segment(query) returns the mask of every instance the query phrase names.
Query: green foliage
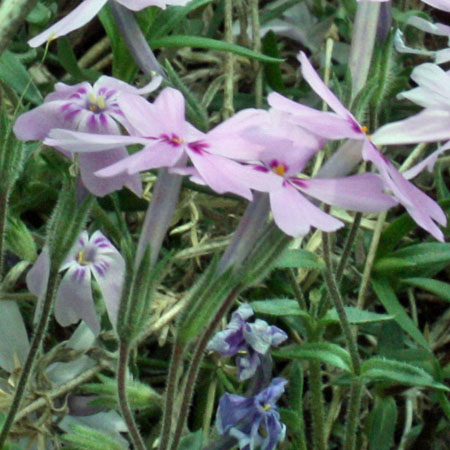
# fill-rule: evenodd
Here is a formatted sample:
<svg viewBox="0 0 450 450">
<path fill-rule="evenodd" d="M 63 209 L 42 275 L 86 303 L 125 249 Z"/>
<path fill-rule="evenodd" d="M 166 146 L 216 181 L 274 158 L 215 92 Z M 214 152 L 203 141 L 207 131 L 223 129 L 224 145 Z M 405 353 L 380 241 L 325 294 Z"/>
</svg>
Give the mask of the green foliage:
<svg viewBox="0 0 450 450">
<path fill-rule="evenodd" d="M 368 418 L 368 423 L 366 432 L 369 438 L 369 446 L 370 450 L 390 450 L 394 443 L 394 435 L 398 412 L 397 406 L 394 398 L 390 397 L 381 397 L 377 395 L 374 400 L 374 406 Z"/>
<path fill-rule="evenodd" d="M 109 450 L 123 450 L 127 448 L 116 438 L 109 433 L 98 430 L 82 425 L 72 425 L 72 432 L 62 435 L 62 439 L 70 444 L 68 448 L 75 450 L 104 450 L 106 447 Z"/>
</svg>

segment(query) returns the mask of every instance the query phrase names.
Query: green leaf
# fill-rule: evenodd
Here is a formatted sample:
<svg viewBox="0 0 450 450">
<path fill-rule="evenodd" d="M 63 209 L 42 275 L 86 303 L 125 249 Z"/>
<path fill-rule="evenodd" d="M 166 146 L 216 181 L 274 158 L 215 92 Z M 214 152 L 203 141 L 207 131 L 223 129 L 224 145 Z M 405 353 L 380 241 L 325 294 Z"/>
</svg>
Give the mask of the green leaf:
<svg viewBox="0 0 450 450">
<path fill-rule="evenodd" d="M 19 94 L 19 96 L 23 95 L 26 100 L 36 105 L 38 105 L 42 103 L 43 98 L 35 84 L 31 78 L 27 70 L 16 55 L 8 50 L 5 50 L 0 57 L 0 80 L 7 84 Z"/>
<path fill-rule="evenodd" d="M 162 11 L 154 21 L 148 34 L 153 38 L 159 38 L 167 35 L 190 13 L 196 9 L 208 4 L 212 2 L 212 0 L 194 0 L 189 2 L 186 6 L 174 6 L 164 11 Z"/>
<path fill-rule="evenodd" d="M 434 243 L 422 243 L 409 246 L 396 251 L 385 257 L 378 259 L 374 266 L 374 272 L 388 276 L 398 277 L 431 276 L 443 269 L 447 266 L 450 261 L 450 244 L 446 243 Z M 398 261 L 398 265 L 392 262 L 386 263 L 391 259 Z"/>
<path fill-rule="evenodd" d="M 273 355 L 280 358 L 298 360 L 319 361 L 341 369 L 347 372 L 351 372 L 351 359 L 349 353 L 344 349 L 336 344 L 325 342 L 316 343 L 293 344 L 272 352 Z"/>
<path fill-rule="evenodd" d="M 230 52 L 235 54 L 264 62 L 273 63 L 283 62 L 283 59 L 273 58 L 251 50 L 241 46 L 213 39 L 204 37 L 184 35 L 175 35 L 173 36 L 168 36 L 156 39 L 151 39 L 150 44 L 152 49 L 169 48 L 178 48 L 187 47 L 208 49 L 213 50 Z"/>
<path fill-rule="evenodd" d="M 322 270 L 325 266 L 323 259 L 314 253 L 309 251 L 300 249 L 296 250 L 288 249 L 279 258 L 276 263 L 276 267 L 285 268 L 294 268 L 317 269 Z"/>
<path fill-rule="evenodd" d="M 364 310 L 354 307 L 345 307 L 346 314 L 348 319 L 351 324 L 361 324 L 377 322 L 389 320 L 393 320 L 395 316 L 386 314 L 380 314 Z M 328 310 L 324 317 L 320 321 L 321 323 L 340 322 L 338 315 L 335 308 Z"/>
<path fill-rule="evenodd" d="M 124 450 L 126 447 L 109 433 L 98 430 L 82 425 L 73 425 L 72 428 L 73 432 L 60 436 L 63 440 L 72 444 L 75 444 L 73 448 L 80 450 Z"/>
<path fill-rule="evenodd" d="M 161 399 L 160 395 L 148 385 L 135 380 L 129 379 L 126 384 L 127 393 L 131 409 L 143 409 L 155 407 L 160 405 Z M 100 383 L 88 383 L 83 387 L 90 393 L 96 394 L 99 396 L 90 402 L 91 405 L 103 406 L 111 409 L 118 408 L 117 395 L 117 381 L 102 375 L 99 375 Z"/>
<path fill-rule="evenodd" d="M 416 228 L 417 224 L 411 218 L 407 213 L 405 213 L 390 223 L 390 225 L 385 229 L 381 235 L 380 241 L 377 252 L 377 257 L 379 258 L 386 255 L 394 250 L 404 236 Z M 437 202 L 447 214 L 450 210 L 450 199 Z"/>
<path fill-rule="evenodd" d="M 201 450 L 203 447 L 203 434 L 201 430 L 192 433 L 190 433 L 186 435 L 182 438 L 178 448 L 180 450 Z"/>
<path fill-rule="evenodd" d="M 372 284 L 377 296 L 389 314 L 393 315 L 396 321 L 404 331 L 412 337 L 417 343 L 425 348 L 425 349 L 430 350 L 430 346 L 416 325 L 406 312 L 402 305 L 400 303 L 394 291 L 387 280 L 382 279 L 372 278 Z"/>
<path fill-rule="evenodd" d="M 283 299 L 273 299 L 261 300 L 250 302 L 250 305 L 255 312 L 258 313 L 265 314 L 273 316 L 300 316 L 310 320 L 312 320 L 312 318 L 308 312 L 301 310 L 297 301 L 289 299 Z"/>
<path fill-rule="evenodd" d="M 285 86 L 283 81 L 282 76 L 281 68 L 279 63 L 273 64 L 266 64 L 264 67 L 264 71 L 267 82 L 272 89 L 279 92 L 285 92 Z M 279 58 L 280 56 L 280 52 L 278 48 L 276 35 L 271 29 L 264 37 L 262 41 L 262 48 L 264 53 L 272 57 Z"/>
<path fill-rule="evenodd" d="M 444 300 L 450 301 L 450 284 L 440 281 L 432 279 L 426 278 L 418 278 L 411 278 L 403 279 L 401 283 L 407 284 L 411 286 L 417 287 L 432 293 Z"/>
<path fill-rule="evenodd" d="M 96 73 L 95 71 L 89 70 L 82 70 L 78 65 L 77 59 L 74 53 L 71 45 L 69 40 L 65 37 L 60 37 L 57 42 L 57 51 L 58 59 L 60 63 L 67 72 L 76 80 L 80 82 L 84 81 L 88 81 L 94 83 L 98 78 L 100 74 Z"/>
<path fill-rule="evenodd" d="M 27 16 L 25 20 L 29 23 L 37 25 L 45 25 L 51 18 L 52 14 L 51 10 L 42 3 L 38 2 L 33 8 Z"/>
<path fill-rule="evenodd" d="M 369 423 L 367 433 L 369 440 L 369 450 L 389 450 L 392 448 L 394 441 L 394 435 L 397 418 L 397 406 L 394 398 L 390 397 L 383 397 L 375 396 L 375 405 L 369 416 Z"/>
<path fill-rule="evenodd" d="M 405 362 L 390 360 L 378 357 L 374 357 L 362 363 L 361 368 L 361 375 L 369 381 L 384 381 L 419 387 L 428 387 L 450 392 L 449 388 L 443 384 L 437 381 L 426 371 L 418 367 Z"/>
</svg>

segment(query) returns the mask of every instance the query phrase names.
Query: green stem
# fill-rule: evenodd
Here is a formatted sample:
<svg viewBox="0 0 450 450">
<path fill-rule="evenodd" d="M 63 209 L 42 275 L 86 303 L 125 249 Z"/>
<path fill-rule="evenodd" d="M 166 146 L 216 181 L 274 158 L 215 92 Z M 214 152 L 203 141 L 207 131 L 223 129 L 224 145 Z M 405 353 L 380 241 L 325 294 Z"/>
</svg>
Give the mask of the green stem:
<svg viewBox="0 0 450 450">
<path fill-rule="evenodd" d="M 223 111 L 223 118 L 226 119 L 230 117 L 234 114 L 234 55 L 230 52 L 226 52 L 224 57 L 225 61 L 224 65 L 225 81 L 224 88 Z M 233 23 L 233 0 L 224 0 L 224 40 L 229 43 L 233 43 L 233 35 L 232 31 Z"/>
<path fill-rule="evenodd" d="M 223 304 L 200 338 L 194 350 L 190 366 L 186 375 L 186 380 L 184 384 L 184 389 L 180 409 L 180 413 L 175 431 L 173 442 L 171 446 L 171 450 L 176 450 L 179 444 L 184 426 L 187 418 L 192 397 L 196 381 L 207 344 L 212 337 L 221 320 L 225 316 L 232 306 L 241 288 L 240 286 L 236 286 L 231 292 L 225 300 Z"/>
<path fill-rule="evenodd" d="M 358 309 L 363 309 L 364 307 L 366 295 L 370 280 L 370 278 L 378 247 L 381 235 L 382 230 L 387 216 L 387 211 L 383 211 L 378 217 L 367 257 L 364 269 L 360 288 L 358 296 L 357 305 Z"/>
<path fill-rule="evenodd" d="M 358 351 L 355 337 L 352 331 L 351 326 L 345 311 L 344 303 L 339 291 L 335 278 L 332 273 L 331 256 L 329 241 L 327 233 L 322 233 L 323 254 L 326 265 L 326 267 L 323 271 L 325 281 L 330 297 L 338 315 L 340 322 L 351 358 L 353 371 L 356 376 L 360 375 L 360 369 L 361 363 Z"/>
<path fill-rule="evenodd" d="M 259 0 L 250 0 L 251 17 L 252 29 L 252 38 L 253 42 L 252 49 L 257 52 L 261 51 L 260 23 L 259 12 Z M 263 108 L 263 88 L 262 67 L 260 63 L 254 60 L 253 65 L 256 74 L 255 79 L 255 104 L 256 108 Z"/>
<path fill-rule="evenodd" d="M 179 375 L 180 374 L 183 361 L 184 351 L 184 345 L 177 342 L 175 342 L 170 362 L 165 397 L 163 413 L 163 422 L 159 450 L 167 450 L 170 443 L 172 432 L 172 420 L 174 415 L 175 405 L 175 400 L 177 392 Z"/>
<path fill-rule="evenodd" d="M 294 291 L 295 296 L 299 304 L 299 306 L 302 310 L 307 311 L 308 311 L 308 309 L 306 301 L 303 293 L 295 277 L 294 269 L 290 268 L 289 267 L 287 271 L 290 283 Z"/>
<path fill-rule="evenodd" d="M 140 434 L 135 421 L 134 416 L 131 410 L 128 399 L 126 383 L 128 363 L 129 361 L 130 348 L 128 343 L 121 341 L 119 347 L 119 356 L 117 372 L 117 379 L 118 397 L 120 409 L 125 422 L 127 425 L 132 443 L 136 450 L 146 450 L 146 446 L 141 435 Z"/>
<path fill-rule="evenodd" d="M 361 221 L 362 217 L 362 213 L 358 213 L 355 214 L 353 222 L 348 235 L 344 244 L 343 252 L 336 271 L 336 279 L 338 283 L 341 281 L 346 265 L 352 249 L 353 244 L 355 240 Z"/>
<path fill-rule="evenodd" d="M 345 434 L 344 445 L 343 450 L 354 450 L 356 446 L 357 431 L 359 419 L 359 413 L 361 401 L 363 385 L 362 379 L 358 377 L 353 379 L 349 397 L 347 420 Z"/>
<path fill-rule="evenodd" d="M 37 327 L 31 342 L 29 351 L 23 368 L 19 378 L 13 400 L 0 435 L 0 449 L 4 445 L 15 419 L 16 414 L 20 407 L 33 367 L 47 330 L 54 297 L 59 280 L 58 271 L 51 271 L 49 277 L 45 298 L 43 303 L 42 310 Z"/>
<path fill-rule="evenodd" d="M 312 361 L 309 363 L 310 373 L 309 381 L 312 397 L 312 404 L 311 408 L 312 416 L 313 444 L 314 450 L 326 450 L 327 447 L 325 439 L 325 421 L 324 402 L 322 394 L 322 378 L 320 361 Z"/>
<path fill-rule="evenodd" d="M 5 244 L 6 234 L 7 216 L 8 202 L 9 194 L 9 190 L 0 191 L 0 283 L 3 279 L 4 262 Z"/>
</svg>

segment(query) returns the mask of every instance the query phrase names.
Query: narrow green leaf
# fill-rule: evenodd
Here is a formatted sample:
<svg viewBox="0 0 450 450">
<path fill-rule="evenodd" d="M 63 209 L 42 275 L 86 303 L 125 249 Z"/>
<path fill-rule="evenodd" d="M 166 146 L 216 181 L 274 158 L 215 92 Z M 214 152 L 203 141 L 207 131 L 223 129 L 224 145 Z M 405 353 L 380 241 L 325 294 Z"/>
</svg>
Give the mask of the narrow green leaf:
<svg viewBox="0 0 450 450">
<path fill-rule="evenodd" d="M 389 314 L 393 315 L 396 321 L 404 331 L 408 334 L 420 345 L 429 350 L 430 348 L 428 343 L 416 325 L 406 312 L 402 305 L 400 303 L 394 291 L 387 280 L 383 279 L 373 278 L 372 283 L 374 289 L 377 296 Z"/>
<path fill-rule="evenodd" d="M 385 257 L 378 259 L 374 266 L 374 272 L 381 274 L 385 274 L 388 276 L 400 276 L 404 277 L 425 276 L 431 276 L 446 267 L 450 261 L 450 244 L 433 242 L 434 243 L 422 243 L 409 246 L 396 251 Z M 397 266 L 388 260 L 394 260 L 398 262 Z"/>
<path fill-rule="evenodd" d="M 405 362 L 390 360 L 378 357 L 374 357 L 362 363 L 361 368 L 361 375 L 366 379 L 370 381 L 387 381 L 407 385 L 421 387 L 429 387 L 445 391 L 450 392 L 449 388 L 443 384 L 437 381 L 428 373 L 424 370 L 418 367 Z"/>
<path fill-rule="evenodd" d="M 285 91 L 285 86 L 283 81 L 282 76 L 281 68 L 279 63 L 272 64 L 265 64 L 264 69 L 265 75 L 267 82 L 272 89 L 276 91 L 281 92 Z M 280 52 L 278 48 L 276 35 L 271 29 L 264 37 L 262 41 L 262 47 L 264 54 L 268 55 L 272 57 L 279 58 L 280 56 Z"/>
<path fill-rule="evenodd" d="M 188 14 L 195 10 L 212 2 L 212 0 L 194 0 L 189 2 L 186 6 L 174 6 L 164 11 L 162 11 L 154 21 L 147 35 L 154 39 L 168 35 Z"/>
<path fill-rule="evenodd" d="M 78 450 L 105 450 L 106 448 L 109 450 L 123 450 L 126 448 L 122 443 L 118 441 L 118 437 L 114 438 L 111 434 L 82 425 L 72 425 L 72 433 L 62 435 L 61 438 L 65 441 L 75 445 Z"/>
<path fill-rule="evenodd" d="M 375 405 L 369 416 L 369 427 L 368 425 L 367 435 L 369 439 L 369 450 L 389 450 L 392 448 L 394 441 L 394 435 L 397 418 L 397 406 L 394 398 L 390 397 L 383 397 L 375 396 Z"/>
<path fill-rule="evenodd" d="M 0 80 L 7 84 L 19 94 L 19 96 L 23 95 L 26 100 L 36 105 L 38 105 L 42 103 L 43 98 L 39 90 L 31 78 L 26 68 L 15 54 L 7 50 L 6 49 L 0 57 Z"/>
<path fill-rule="evenodd" d="M 292 344 L 272 352 L 273 355 L 280 358 L 298 360 L 318 361 L 342 369 L 347 372 L 351 372 L 351 359 L 349 353 L 344 349 L 336 344 L 325 342 L 319 343 Z"/>
<path fill-rule="evenodd" d="M 381 235 L 380 242 L 378 247 L 377 256 L 379 258 L 386 255 L 394 250 L 395 248 L 400 242 L 403 237 L 416 228 L 416 224 L 407 213 L 405 213 L 390 223 L 388 227 L 385 229 Z M 447 214 L 450 210 L 450 199 L 437 202 Z"/>
<path fill-rule="evenodd" d="M 156 39 L 151 39 L 150 44 L 152 49 L 169 48 L 179 48 L 184 47 L 201 48 L 213 50 L 230 52 L 235 54 L 264 62 L 273 63 L 283 62 L 283 59 L 273 58 L 251 50 L 241 46 L 213 39 L 198 36 L 180 35 L 175 35 L 173 36 L 168 36 Z"/>
<path fill-rule="evenodd" d="M 300 316 L 310 320 L 312 320 L 312 318 L 308 312 L 301 310 L 297 301 L 289 299 L 283 299 L 273 299 L 261 300 L 250 302 L 250 305 L 256 313 L 266 314 L 273 316 Z"/>
<path fill-rule="evenodd" d="M 298 250 L 293 250 L 289 249 L 284 252 L 276 262 L 276 267 L 285 268 L 296 268 L 315 269 L 322 270 L 325 266 L 323 259 L 314 253 L 309 251 L 300 249 Z"/>
<path fill-rule="evenodd" d="M 403 279 L 402 282 L 411 286 L 417 287 L 432 293 L 444 300 L 450 301 L 450 284 L 437 280 L 426 278 L 418 278 L 411 278 Z"/>
<path fill-rule="evenodd" d="M 345 307 L 345 309 L 349 322 L 353 324 L 361 324 L 377 322 L 389 320 L 393 320 L 395 316 L 386 314 L 380 314 L 364 310 L 354 307 Z M 320 320 L 321 323 L 340 322 L 338 315 L 334 308 L 327 311 L 326 315 Z"/>
</svg>

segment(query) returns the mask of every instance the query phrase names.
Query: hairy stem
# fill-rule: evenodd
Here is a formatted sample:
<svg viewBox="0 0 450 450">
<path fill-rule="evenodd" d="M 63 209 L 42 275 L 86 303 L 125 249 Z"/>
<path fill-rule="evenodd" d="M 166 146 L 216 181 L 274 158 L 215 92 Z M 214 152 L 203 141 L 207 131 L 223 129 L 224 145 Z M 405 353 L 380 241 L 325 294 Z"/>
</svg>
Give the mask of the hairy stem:
<svg viewBox="0 0 450 450">
<path fill-rule="evenodd" d="M 230 117 L 234 114 L 234 55 L 230 52 L 226 52 L 224 58 L 225 62 L 224 65 L 225 81 L 224 88 L 223 111 L 223 118 L 226 119 Z M 229 43 L 233 43 L 233 35 L 232 31 L 233 23 L 233 0 L 225 0 L 224 5 L 224 40 Z"/>
<path fill-rule="evenodd" d="M 216 314 L 212 321 L 208 325 L 204 333 L 200 337 L 194 350 L 190 366 L 186 375 L 182 397 L 179 415 L 172 445 L 171 450 L 177 449 L 188 414 L 191 401 L 196 381 L 207 344 L 212 337 L 221 320 L 228 312 L 232 306 L 241 288 L 237 285 L 231 292 L 225 300 L 223 304 Z"/>
<path fill-rule="evenodd" d="M 9 194 L 9 189 L 4 189 L 6 190 L 0 191 L 0 283 L 3 279 L 4 261 L 5 246 L 6 232 L 7 218 L 7 214 Z"/>
<path fill-rule="evenodd" d="M 146 450 L 146 446 L 136 424 L 133 413 L 131 410 L 128 399 L 126 382 L 129 357 L 130 351 L 130 347 L 128 343 L 121 341 L 119 347 L 119 356 L 117 372 L 117 383 L 119 406 L 124 420 L 127 425 L 132 443 L 136 450 Z"/>
<path fill-rule="evenodd" d="M 356 446 L 357 431 L 359 419 L 359 413 L 361 401 L 363 385 L 361 378 L 357 377 L 353 379 L 351 387 L 349 400 L 348 407 L 347 419 L 344 442 L 344 450 L 355 450 Z"/>
<path fill-rule="evenodd" d="M 179 377 L 183 363 L 184 349 L 185 351 L 184 345 L 177 342 L 175 342 L 172 352 L 165 395 L 163 414 L 163 422 L 159 450 L 168 450 L 172 434 L 172 423 L 175 410 L 175 402 L 177 391 Z"/>
<path fill-rule="evenodd" d="M 362 216 L 361 212 L 356 213 L 348 235 L 344 244 L 343 252 L 336 271 L 336 281 L 339 283 L 341 280 L 349 257 L 361 222 Z"/>
<path fill-rule="evenodd" d="M 322 378 L 320 361 L 312 361 L 309 363 L 310 375 L 309 380 L 312 397 L 312 403 L 311 407 L 312 417 L 313 445 L 315 450 L 326 450 L 327 447 L 325 439 L 325 421 L 324 402 L 322 394 Z"/>
<path fill-rule="evenodd" d="M 14 421 L 24 395 L 35 362 L 48 328 L 49 320 L 53 304 L 54 297 L 59 280 L 59 276 L 57 271 L 51 271 L 50 274 L 41 313 L 38 324 L 31 342 L 29 351 L 21 373 L 17 385 L 13 400 L 0 435 L 0 449 L 4 445 Z"/>
</svg>

